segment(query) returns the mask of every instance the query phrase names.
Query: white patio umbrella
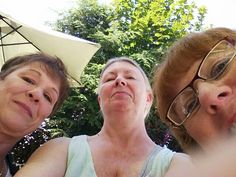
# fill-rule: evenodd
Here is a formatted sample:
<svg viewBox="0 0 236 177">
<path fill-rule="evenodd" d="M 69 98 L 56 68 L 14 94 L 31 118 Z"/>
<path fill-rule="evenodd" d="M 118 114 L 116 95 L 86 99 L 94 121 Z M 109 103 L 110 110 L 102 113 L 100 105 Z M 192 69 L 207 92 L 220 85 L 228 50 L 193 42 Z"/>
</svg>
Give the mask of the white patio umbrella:
<svg viewBox="0 0 236 177">
<path fill-rule="evenodd" d="M 10 58 L 19 55 L 30 53 L 37 51 L 41 51 L 46 53 L 50 55 L 57 56 L 62 59 L 66 66 L 71 77 L 79 83 L 80 83 L 80 77 L 85 67 L 96 52 L 100 48 L 99 44 L 95 43 L 82 39 L 69 35 L 37 26 L 30 25 L 16 19 L 17 18 L 5 13 L 0 10 L 0 68 L 4 62 Z"/>
</svg>

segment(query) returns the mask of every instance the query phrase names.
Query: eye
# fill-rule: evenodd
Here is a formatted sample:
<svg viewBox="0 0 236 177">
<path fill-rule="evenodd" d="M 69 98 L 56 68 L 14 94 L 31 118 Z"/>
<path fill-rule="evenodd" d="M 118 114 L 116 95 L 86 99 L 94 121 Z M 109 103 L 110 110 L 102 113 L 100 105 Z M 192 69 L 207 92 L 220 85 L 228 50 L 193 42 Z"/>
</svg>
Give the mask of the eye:
<svg viewBox="0 0 236 177">
<path fill-rule="evenodd" d="M 111 79 L 106 79 L 105 82 L 108 82 L 114 80 L 114 79 L 109 78 Z"/>
<path fill-rule="evenodd" d="M 137 79 L 133 76 L 127 76 L 127 79 Z"/>
<path fill-rule="evenodd" d="M 183 109 L 182 112 L 183 112 L 185 117 L 189 117 L 197 106 L 198 104 L 198 99 L 195 97 L 191 97 L 190 99 L 186 100 L 186 101 L 182 109 Z"/>
<path fill-rule="evenodd" d="M 212 67 L 210 75 L 211 78 L 216 78 L 220 76 L 222 74 L 226 67 L 230 59 L 231 58 L 228 58 L 224 59 L 214 64 Z"/>
<path fill-rule="evenodd" d="M 35 81 L 29 77 L 23 76 L 25 77 L 22 77 L 23 80 L 30 84 L 34 85 L 35 83 Z"/>
<path fill-rule="evenodd" d="M 104 82 L 108 82 L 113 80 L 116 79 L 112 77 L 108 77 L 104 79 Z"/>
<path fill-rule="evenodd" d="M 52 99 L 50 95 L 45 93 L 44 92 L 44 96 L 48 102 L 52 103 Z"/>
</svg>

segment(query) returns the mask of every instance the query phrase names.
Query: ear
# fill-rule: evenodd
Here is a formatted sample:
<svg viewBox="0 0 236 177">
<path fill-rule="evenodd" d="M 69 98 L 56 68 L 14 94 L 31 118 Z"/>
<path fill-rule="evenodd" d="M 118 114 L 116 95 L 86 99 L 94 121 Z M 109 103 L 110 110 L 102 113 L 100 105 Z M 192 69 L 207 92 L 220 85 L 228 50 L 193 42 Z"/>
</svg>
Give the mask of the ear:
<svg viewBox="0 0 236 177">
<path fill-rule="evenodd" d="M 145 118 L 149 112 L 152 105 L 153 100 L 153 96 L 152 91 L 148 90 L 147 91 L 146 101 L 145 110 Z"/>
<path fill-rule="evenodd" d="M 147 96 L 146 101 L 151 104 L 152 104 L 153 100 L 153 95 L 151 91 L 147 91 Z"/>
<path fill-rule="evenodd" d="M 97 99 L 100 107 L 101 107 L 101 102 L 100 104 L 101 99 L 99 95 L 98 95 Z"/>
</svg>

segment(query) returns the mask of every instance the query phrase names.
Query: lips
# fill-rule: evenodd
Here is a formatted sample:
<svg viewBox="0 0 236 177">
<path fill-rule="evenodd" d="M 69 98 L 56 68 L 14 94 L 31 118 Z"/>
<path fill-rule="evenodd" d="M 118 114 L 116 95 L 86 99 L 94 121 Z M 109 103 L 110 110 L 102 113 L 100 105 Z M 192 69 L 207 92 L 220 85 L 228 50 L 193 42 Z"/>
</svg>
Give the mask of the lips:
<svg viewBox="0 0 236 177">
<path fill-rule="evenodd" d="M 130 98 L 131 96 L 132 95 L 127 92 L 123 91 L 118 91 L 114 93 L 113 93 L 111 97 L 118 95 L 128 95 Z"/>
<path fill-rule="evenodd" d="M 20 108 L 24 110 L 24 112 L 26 112 L 31 118 L 32 116 L 32 112 L 30 108 L 30 107 L 23 103 L 18 101 L 14 101 Z"/>
</svg>

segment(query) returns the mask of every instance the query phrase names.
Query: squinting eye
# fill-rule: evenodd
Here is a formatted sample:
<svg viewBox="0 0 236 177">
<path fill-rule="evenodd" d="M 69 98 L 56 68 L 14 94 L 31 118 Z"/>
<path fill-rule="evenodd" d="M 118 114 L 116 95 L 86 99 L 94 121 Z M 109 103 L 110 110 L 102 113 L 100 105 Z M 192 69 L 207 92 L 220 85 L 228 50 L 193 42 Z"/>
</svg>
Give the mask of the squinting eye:
<svg viewBox="0 0 236 177">
<path fill-rule="evenodd" d="M 28 77 L 22 77 L 22 79 L 28 83 L 32 84 L 33 86 L 35 83 L 36 82 L 32 79 Z"/>
<path fill-rule="evenodd" d="M 108 82 L 114 80 L 114 78 L 108 78 L 104 80 L 104 82 Z"/>
<path fill-rule="evenodd" d="M 52 102 L 52 100 L 50 96 L 46 94 L 44 94 L 44 96 L 48 102 L 49 101 L 51 104 Z"/>
<path fill-rule="evenodd" d="M 224 59 L 213 65 L 212 69 L 211 70 L 210 77 L 212 78 L 216 78 L 222 74 L 226 67 L 230 59 L 231 58 L 228 58 Z"/>
<path fill-rule="evenodd" d="M 136 78 L 132 76 L 128 76 L 130 77 L 127 77 L 127 79 L 134 79 Z"/>
</svg>

